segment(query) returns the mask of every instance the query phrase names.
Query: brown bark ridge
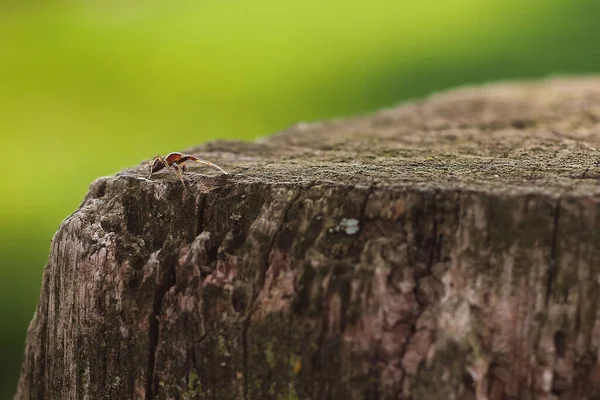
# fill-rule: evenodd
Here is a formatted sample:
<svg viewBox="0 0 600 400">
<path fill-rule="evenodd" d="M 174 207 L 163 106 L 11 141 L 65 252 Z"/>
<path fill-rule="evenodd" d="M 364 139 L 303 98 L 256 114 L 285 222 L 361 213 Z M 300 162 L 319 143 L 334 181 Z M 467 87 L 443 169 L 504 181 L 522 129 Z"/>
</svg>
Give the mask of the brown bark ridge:
<svg viewBox="0 0 600 400">
<path fill-rule="evenodd" d="M 231 175 L 190 167 L 185 188 L 174 173 L 162 172 L 147 180 L 142 166 L 94 181 L 80 208 L 63 222 L 53 240 L 37 310 L 29 329 L 24 363 L 15 399 L 531 399 L 600 399 L 600 169 L 600 78 L 586 77 L 500 84 L 455 90 L 362 117 L 311 124 L 300 123 L 279 134 L 256 142 L 212 142 L 188 151 L 223 166 Z"/>
</svg>

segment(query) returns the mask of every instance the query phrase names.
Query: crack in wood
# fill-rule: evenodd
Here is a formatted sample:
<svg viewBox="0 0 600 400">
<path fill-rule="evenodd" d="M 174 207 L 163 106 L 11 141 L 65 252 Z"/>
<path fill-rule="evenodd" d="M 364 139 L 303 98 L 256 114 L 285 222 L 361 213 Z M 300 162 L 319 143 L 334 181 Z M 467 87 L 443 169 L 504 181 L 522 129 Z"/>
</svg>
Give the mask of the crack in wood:
<svg viewBox="0 0 600 400">
<path fill-rule="evenodd" d="M 271 238 L 268 246 L 265 252 L 264 257 L 260 266 L 261 270 L 260 269 L 258 288 L 252 297 L 248 310 L 248 314 L 244 322 L 242 335 L 243 341 L 243 369 L 244 385 L 243 390 L 244 400 L 248 400 L 248 332 L 250 327 L 252 316 L 255 310 L 255 303 L 262 290 L 265 283 L 265 279 L 269 266 L 269 262 L 270 254 L 283 226 L 286 224 L 289 211 L 295 203 L 301 196 L 305 189 L 301 187 L 296 190 L 296 194 L 286 204 L 282 212 L 282 218 L 278 225 L 276 230 Z"/>
<path fill-rule="evenodd" d="M 550 260 L 546 285 L 545 302 L 546 307 L 548 306 L 552 291 L 553 286 L 557 277 L 559 266 L 559 247 L 559 226 L 561 203 L 561 198 L 559 197 L 556 201 L 553 214 L 553 221 L 551 235 Z"/>
<path fill-rule="evenodd" d="M 162 311 L 164 297 L 176 284 L 177 280 L 176 273 L 176 261 L 175 254 L 166 253 L 163 260 L 159 260 L 156 266 L 156 280 L 152 311 L 149 317 L 149 325 L 148 340 L 149 344 L 148 355 L 148 364 L 146 380 L 146 387 L 145 396 L 146 400 L 153 400 L 158 387 L 158 382 L 156 376 L 156 355 L 159 343 L 160 335 L 160 318 Z M 164 245 L 157 255 L 166 250 Z"/>
</svg>

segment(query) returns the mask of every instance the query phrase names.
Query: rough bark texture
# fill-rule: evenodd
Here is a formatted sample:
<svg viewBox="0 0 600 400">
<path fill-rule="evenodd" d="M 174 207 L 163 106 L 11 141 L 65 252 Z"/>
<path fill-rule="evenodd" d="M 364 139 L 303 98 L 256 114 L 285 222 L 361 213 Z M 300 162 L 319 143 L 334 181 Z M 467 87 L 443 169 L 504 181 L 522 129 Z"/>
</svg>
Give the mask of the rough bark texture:
<svg viewBox="0 0 600 400">
<path fill-rule="evenodd" d="M 216 162 L 232 173 L 228 176 L 197 168 L 189 169 L 187 190 L 173 173 L 159 173 L 148 182 L 141 166 L 94 182 L 80 208 L 63 222 L 53 240 L 38 307 L 28 333 L 26 353 L 16 399 L 584 399 L 600 398 L 600 152 L 600 79 L 586 78 L 497 85 L 457 90 L 364 117 L 314 124 L 299 124 L 282 133 L 258 142 L 212 142 L 190 152 Z"/>
</svg>

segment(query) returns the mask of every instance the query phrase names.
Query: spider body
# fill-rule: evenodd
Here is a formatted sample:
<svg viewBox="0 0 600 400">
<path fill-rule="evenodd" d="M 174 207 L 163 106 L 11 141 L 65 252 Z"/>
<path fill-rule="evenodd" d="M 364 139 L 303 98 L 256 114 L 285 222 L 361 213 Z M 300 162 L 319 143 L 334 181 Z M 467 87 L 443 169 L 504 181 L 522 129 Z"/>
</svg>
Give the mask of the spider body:
<svg viewBox="0 0 600 400">
<path fill-rule="evenodd" d="M 191 155 L 179 153 L 180 152 L 173 152 L 164 157 L 158 155 L 151 160 L 148 164 L 150 172 L 149 179 L 152 174 L 168 167 L 173 168 L 178 175 L 183 184 L 185 185 L 183 178 L 183 173 L 187 168 L 186 161 L 193 161 L 214 167 L 225 174 L 228 174 L 224 169 L 209 161 L 199 159 Z"/>
</svg>

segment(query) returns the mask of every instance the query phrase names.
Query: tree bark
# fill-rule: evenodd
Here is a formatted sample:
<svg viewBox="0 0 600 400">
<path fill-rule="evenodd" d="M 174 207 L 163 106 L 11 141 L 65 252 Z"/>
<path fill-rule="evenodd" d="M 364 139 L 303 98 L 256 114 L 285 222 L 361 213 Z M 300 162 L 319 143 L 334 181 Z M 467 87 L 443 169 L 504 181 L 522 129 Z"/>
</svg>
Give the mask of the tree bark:
<svg viewBox="0 0 600 400">
<path fill-rule="evenodd" d="M 94 182 L 79 209 L 62 223 L 54 238 L 37 310 L 29 329 L 17 399 L 588 399 L 600 395 L 600 156 L 600 78 L 579 78 L 503 84 L 456 90 L 363 117 L 297 126 L 256 143 L 216 141 L 188 151 L 225 167 L 231 176 L 190 166 L 184 187 L 174 172 L 160 172 L 147 181 L 143 165 Z"/>
</svg>

